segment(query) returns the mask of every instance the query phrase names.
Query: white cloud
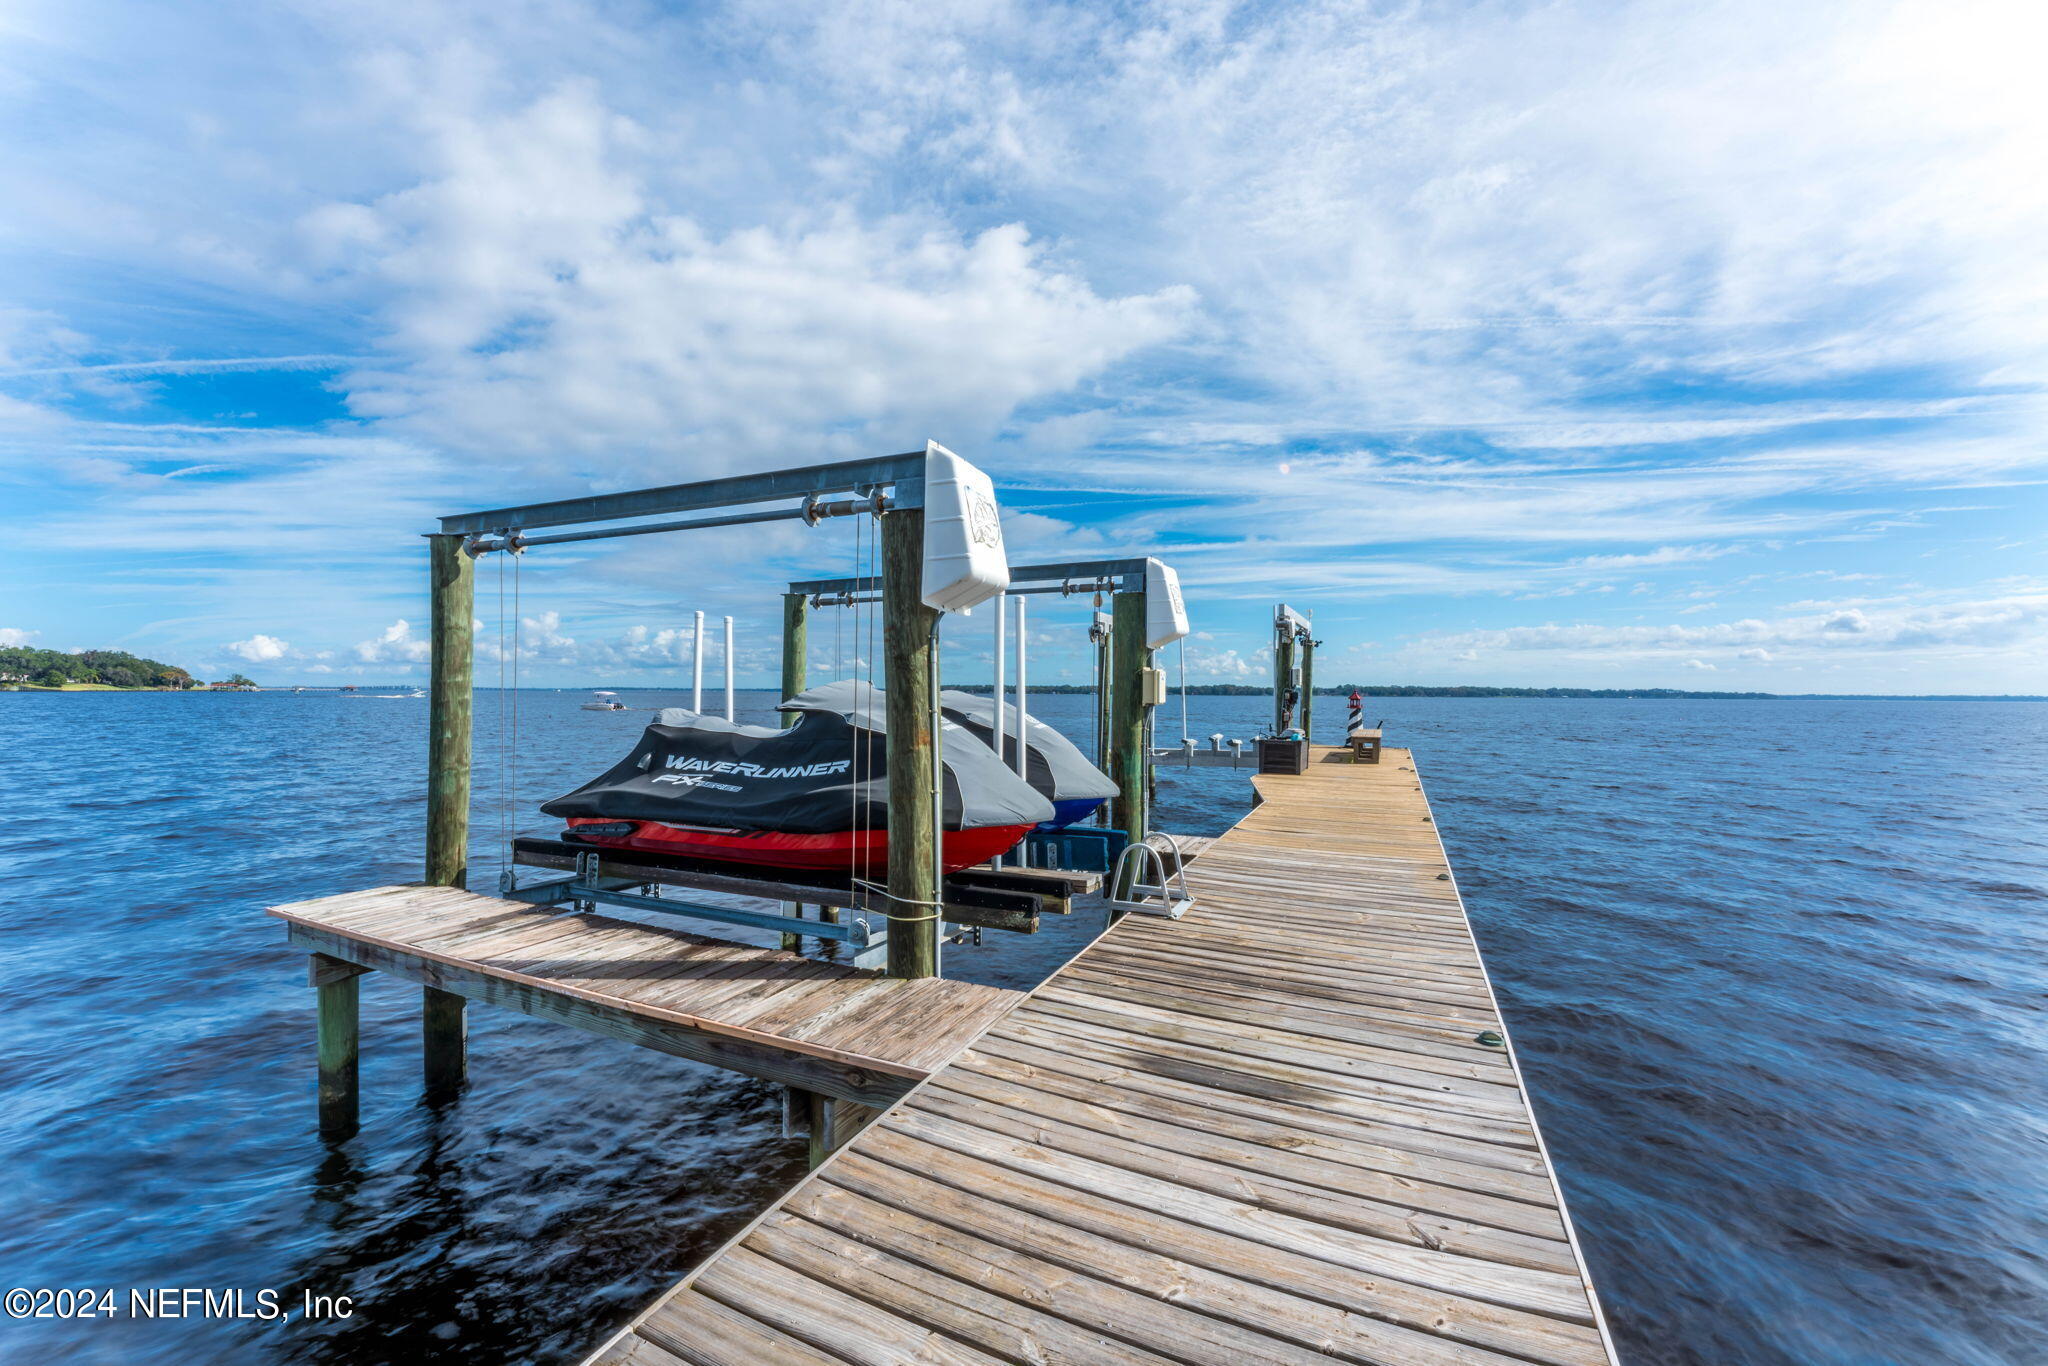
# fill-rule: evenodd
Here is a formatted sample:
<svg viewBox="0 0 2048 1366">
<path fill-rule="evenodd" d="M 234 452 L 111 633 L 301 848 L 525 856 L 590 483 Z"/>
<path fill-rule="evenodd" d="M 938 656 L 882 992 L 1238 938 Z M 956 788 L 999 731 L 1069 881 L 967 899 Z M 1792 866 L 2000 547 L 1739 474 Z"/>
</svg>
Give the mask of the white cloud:
<svg viewBox="0 0 2048 1366">
<path fill-rule="evenodd" d="M 14 647 L 27 646 L 40 632 L 20 628 L 0 628 L 0 647 Z"/>
<path fill-rule="evenodd" d="M 1558 624 L 1424 635 L 1411 643 L 1410 650 L 1427 657 L 1441 657 L 1462 651 L 1497 660 L 1518 654 L 1538 653 L 1585 660 L 1642 660 L 1705 661 L 1704 651 L 1727 649 L 1739 658 L 1763 661 L 1785 656 L 1802 659 L 1891 656 L 2003 662 L 2033 660 L 2048 643 L 2048 587 L 2036 587 L 2006 597 L 1991 599 L 1901 601 L 1764 619 L 1752 618 L 1702 625 Z"/>
<path fill-rule="evenodd" d="M 0 371 L 0 378 L 10 378 L 55 375 L 176 375 L 257 371 L 332 370 L 360 362 L 365 357 L 329 355 L 288 355 L 276 356 L 224 358 L 196 358 L 33 366 Z"/>
<path fill-rule="evenodd" d="M 387 359 L 345 376 L 351 409 L 448 447 L 558 466 L 601 454 L 641 475 L 672 471 L 679 452 L 701 473 L 832 430 L 831 448 L 853 454 L 927 430 L 984 438 L 1020 403 L 1066 390 L 1128 354 L 1182 332 L 1194 298 L 1183 286 L 1109 299 L 1054 262 L 1020 222 L 964 232 L 922 213 L 864 218 L 846 207 L 777 211 L 749 226 L 717 229 L 680 210 L 659 184 L 673 158 L 700 150 L 618 113 L 590 82 L 569 81 L 531 102 L 507 106 L 423 88 L 400 118 L 420 129 L 424 178 L 365 204 L 326 204 L 307 215 L 307 230 L 344 278 L 384 297 Z"/>
<path fill-rule="evenodd" d="M 1271 670 L 1270 659 L 1251 660 L 1245 657 L 1236 649 L 1201 648 L 1190 644 L 1187 653 L 1187 671 L 1189 679 L 1239 681 Z"/>
<path fill-rule="evenodd" d="M 1716 666 L 1694 657 L 1685 661 L 1684 667 L 1691 670 L 1706 671 L 1714 671 Z"/>
<path fill-rule="evenodd" d="M 1687 546 L 1662 546 L 1650 552 L 1583 556 L 1568 561 L 1564 567 L 1570 569 L 1617 571 L 1695 562 L 1731 554 L 1734 547 L 1723 546 L 1691 545 Z"/>
<path fill-rule="evenodd" d="M 269 635 L 258 633 L 245 640 L 231 642 L 223 648 L 245 661 L 259 663 L 275 661 L 283 658 L 291 651 L 288 642 Z"/>
<path fill-rule="evenodd" d="M 1232 330 L 1241 362 L 1264 379 L 1368 421 L 1612 423 L 1612 406 L 1573 413 L 1568 402 L 1618 372 L 1800 379 L 1933 360 L 2016 377 L 2041 374 L 2043 273 L 2023 269 L 2047 193 L 2030 171 L 2045 119 L 2017 40 L 1993 55 L 1969 34 L 2041 32 L 2037 13 L 2013 4 L 1805 5 L 1795 15 L 1755 0 L 1692 10 L 1579 3 L 1398 13 L 1341 3 L 1244 12 L 1228 5 L 1158 7 L 1110 14 L 1063 5 L 963 13 L 946 7 L 795 21 L 786 6 L 757 5 L 749 16 L 772 39 L 770 76 L 818 83 L 811 111 L 840 145 L 831 165 L 851 178 L 874 166 L 939 165 L 997 196 L 1092 202 L 1114 218 L 1094 253 L 1194 283 Z M 1595 443 L 1642 439 L 1613 429 Z"/>
<path fill-rule="evenodd" d="M 427 661 L 431 655 L 431 642 L 414 635 L 410 622 L 401 618 L 393 623 L 374 639 L 357 643 L 354 647 L 355 658 L 364 663 L 417 663 Z"/>
</svg>

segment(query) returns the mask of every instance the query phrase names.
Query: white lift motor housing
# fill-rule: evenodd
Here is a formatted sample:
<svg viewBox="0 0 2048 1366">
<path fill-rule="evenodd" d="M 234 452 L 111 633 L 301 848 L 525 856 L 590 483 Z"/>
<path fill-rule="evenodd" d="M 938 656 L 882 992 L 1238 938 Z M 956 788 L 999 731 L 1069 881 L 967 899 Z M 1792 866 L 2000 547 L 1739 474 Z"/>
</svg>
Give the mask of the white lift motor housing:
<svg viewBox="0 0 2048 1366">
<path fill-rule="evenodd" d="M 1155 558 L 1148 558 L 1145 563 L 1146 619 L 1146 648 L 1157 649 L 1189 634 L 1189 624 L 1176 570 Z"/>
<path fill-rule="evenodd" d="M 1006 590 L 1010 580 L 997 503 L 989 475 L 935 442 L 928 442 L 924 494 L 925 529 L 921 587 L 923 604 L 942 611 L 966 611 Z"/>
</svg>

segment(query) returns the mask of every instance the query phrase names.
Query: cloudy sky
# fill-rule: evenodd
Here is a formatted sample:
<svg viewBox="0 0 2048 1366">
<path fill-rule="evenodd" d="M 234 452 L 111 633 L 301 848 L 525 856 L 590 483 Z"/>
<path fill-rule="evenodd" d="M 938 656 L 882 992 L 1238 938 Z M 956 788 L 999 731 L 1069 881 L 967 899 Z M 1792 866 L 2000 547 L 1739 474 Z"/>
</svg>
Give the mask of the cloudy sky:
<svg viewBox="0 0 2048 1366">
<path fill-rule="evenodd" d="M 918 447 L 935 437 L 993 473 L 1016 557 L 1157 552 L 1181 568 L 1197 623 L 1190 672 L 1214 680 L 1256 672 L 1272 601 L 1314 610 L 1330 680 L 1866 691 L 2048 691 L 2042 380 L 2048 367 L 2048 112 L 2036 69 L 2045 29 L 2029 3 L 1202 3 L 607 4 L 596 0 L 220 5 L 0 2 L 0 499 L 0 642 L 115 647 L 272 683 L 418 676 L 425 531 L 442 512 Z M 520 572 L 529 682 L 661 684 L 688 672 L 676 631 L 694 609 L 740 617 L 742 681 L 769 681 L 777 588 L 786 577 L 851 571 L 861 550 L 847 523 L 534 551 Z M 1040 680 L 1079 670 L 1084 606 L 1038 600 Z M 980 619 L 956 631 L 953 677 L 987 667 Z M 496 568 L 485 563 L 479 614 L 497 632 Z"/>
</svg>

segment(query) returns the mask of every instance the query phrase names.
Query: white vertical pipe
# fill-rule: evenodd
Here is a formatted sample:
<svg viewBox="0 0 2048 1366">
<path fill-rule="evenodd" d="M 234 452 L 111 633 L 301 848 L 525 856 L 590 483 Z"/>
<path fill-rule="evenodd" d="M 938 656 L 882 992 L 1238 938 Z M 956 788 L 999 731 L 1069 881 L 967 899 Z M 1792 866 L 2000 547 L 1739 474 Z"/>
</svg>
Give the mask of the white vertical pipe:
<svg viewBox="0 0 2048 1366">
<path fill-rule="evenodd" d="M 723 618 L 724 634 L 725 716 L 729 722 L 736 721 L 734 646 L 734 618 L 728 615 Z"/>
<path fill-rule="evenodd" d="M 1182 637 L 1179 643 L 1180 696 L 1182 727 L 1182 745 L 1185 750 L 1190 744 L 1188 713 L 1187 679 L 1186 677 L 1187 661 L 1186 637 Z"/>
<path fill-rule="evenodd" d="M 702 707 L 704 632 L 704 613 L 700 610 L 694 613 L 693 648 L 692 652 L 693 670 L 693 690 L 692 711 L 701 715 Z"/>
<path fill-rule="evenodd" d="M 994 625 L 994 708 L 993 749 L 999 762 L 1005 755 L 1006 656 L 1006 594 L 998 593 L 992 601 Z"/>
<path fill-rule="evenodd" d="M 1020 597 L 1016 605 L 1016 720 L 1014 766 L 1020 777 L 1026 773 L 1027 672 L 1027 659 L 1026 598 Z"/>
</svg>

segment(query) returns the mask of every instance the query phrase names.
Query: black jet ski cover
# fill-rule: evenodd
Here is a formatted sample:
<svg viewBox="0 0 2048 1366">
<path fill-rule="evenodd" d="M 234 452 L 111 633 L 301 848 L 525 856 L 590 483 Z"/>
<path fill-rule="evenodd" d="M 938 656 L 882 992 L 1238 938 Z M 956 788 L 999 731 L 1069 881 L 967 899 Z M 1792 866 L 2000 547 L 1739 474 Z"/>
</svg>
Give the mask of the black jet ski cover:
<svg viewBox="0 0 2048 1366">
<path fill-rule="evenodd" d="M 808 712 L 788 729 L 742 725 L 671 708 L 645 731 L 631 753 L 599 778 L 540 807 L 549 816 L 655 821 L 673 825 L 810 834 L 887 827 L 887 762 L 879 725 L 858 727 L 834 712 Z M 958 727 L 948 725 L 944 755 L 945 781 L 943 820 L 946 829 L 1035 824 L 1051 817 L 1051 804 L 999 764 L 989 750 Z"/>
<path fill-rule="evenodd" d="M 1026 780 L 1036 790 L 1058 803 L 1082 800 L 1105 800 L 1117 796 L 1117 784 L 1093 764 L 1070 739 L 1053 727 L 1028 714 L 1025 718 L 1026 746 Z M 992 747 L 997 712 L 995 698 L 954 690 L 940 692 L 941 712 L 966 727 Z M 1017 708 L 1007 702 L 1002 705 L 1003 728 L 1009 745 L 1015 743 Z"/>
</svg>

